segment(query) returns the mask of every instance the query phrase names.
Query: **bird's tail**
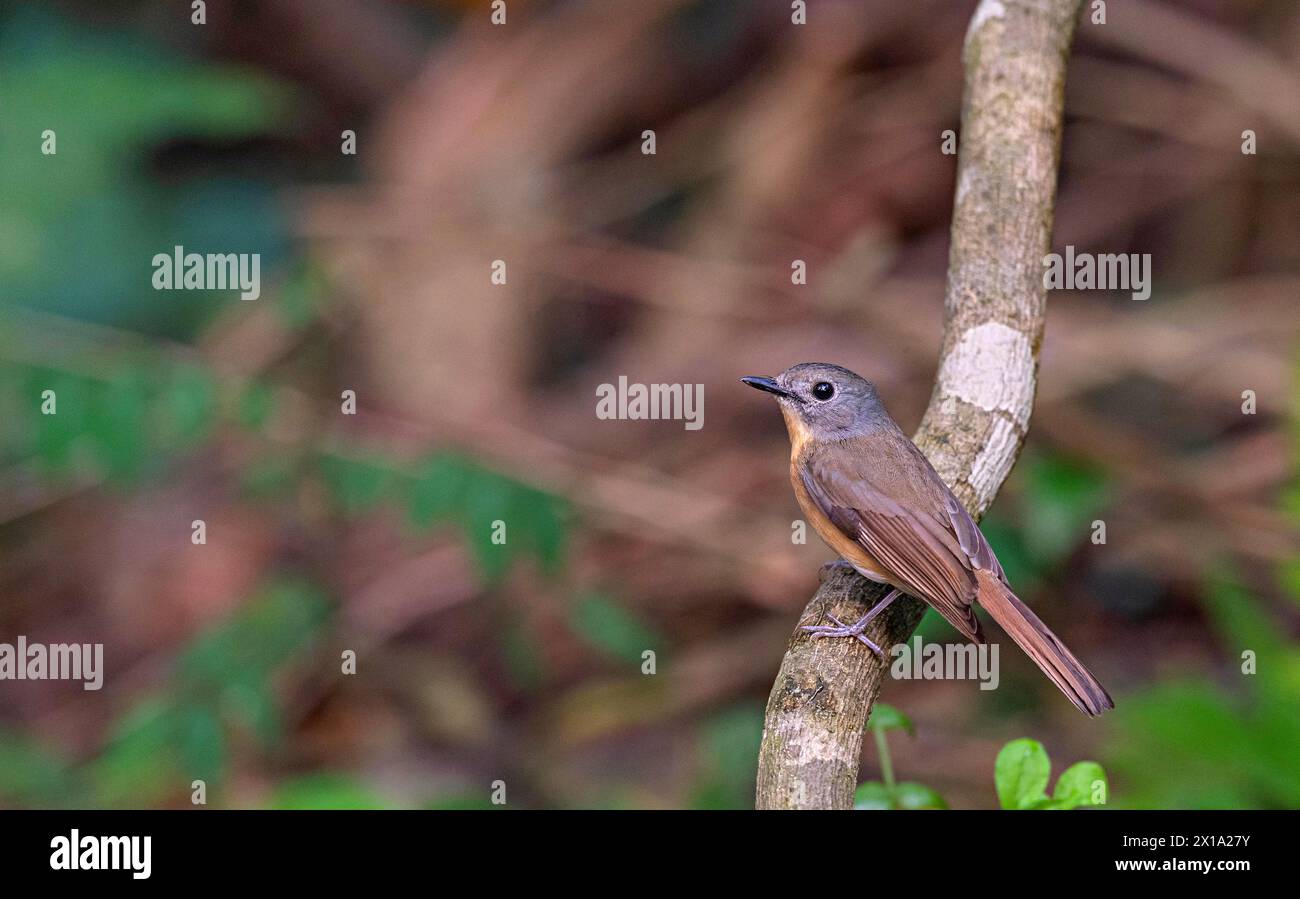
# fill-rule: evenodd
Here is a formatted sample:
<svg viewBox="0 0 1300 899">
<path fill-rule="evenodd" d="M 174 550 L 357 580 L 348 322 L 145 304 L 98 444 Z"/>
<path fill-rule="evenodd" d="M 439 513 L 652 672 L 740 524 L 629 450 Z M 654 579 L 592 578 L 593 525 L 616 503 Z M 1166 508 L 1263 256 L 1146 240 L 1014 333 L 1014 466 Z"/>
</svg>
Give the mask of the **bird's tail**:
<svg viewBox="0 0 1300 899">
<path fill-rule="evenodd" d="M 1075 706 L 1092 718 L 1115 706 L 1105 689 L 1056 636 L 997 576 L 987 570 L 980 570 L 977 574 L 979 582 L 978 602 L 1057 686 Z"/>
</svg>

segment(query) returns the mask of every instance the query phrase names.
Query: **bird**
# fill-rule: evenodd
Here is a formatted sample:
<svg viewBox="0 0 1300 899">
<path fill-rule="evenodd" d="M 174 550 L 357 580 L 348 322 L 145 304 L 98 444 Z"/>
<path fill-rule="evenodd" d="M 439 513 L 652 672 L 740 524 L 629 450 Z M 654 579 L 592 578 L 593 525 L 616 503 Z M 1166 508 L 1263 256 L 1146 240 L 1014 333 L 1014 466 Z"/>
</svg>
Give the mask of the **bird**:
<svg viewBox="0 0 1300 899">
<path fill-rule="evenodd" d="M 889 415 L 873 383 L 844 367 L 827 363 L 800 363 L 773 377 L 747 376 L 741 382 L 776 396 L 791 440 L 790 478 L 799 507 L 822 539 L 864 578 L 890 586 L 890 592 L 858 621 L 847 625 L 830 615 L 834 625 L 815 625 L 802 628 L 818 637 L 854 637 L 882 656 L 881 649 L 864 635 L 865 627 L 903 593 L 919 598 L 935 609 L 966 638 L 979 645 L 985 641 L 974 606 L 982 606 L 1075 706 L 1092 718 L 1115 706 L 1108 692 L 1064 644 L 1012 591 L 1003 568 L 977 525 L 921 451 Z"/>
</svg>

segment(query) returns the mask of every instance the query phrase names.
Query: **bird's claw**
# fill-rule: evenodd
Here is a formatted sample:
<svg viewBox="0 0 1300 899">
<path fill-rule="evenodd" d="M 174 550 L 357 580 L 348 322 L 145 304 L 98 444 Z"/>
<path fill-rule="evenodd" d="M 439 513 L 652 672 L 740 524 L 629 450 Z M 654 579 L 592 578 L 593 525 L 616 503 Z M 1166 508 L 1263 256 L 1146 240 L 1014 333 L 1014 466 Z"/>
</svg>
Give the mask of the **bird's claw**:
<svg viewBox="0 0 1300 899">
<path fill-rule="evenodd" d="M 865 645 L 878 655 L 884 656 L 882 650 L 862 633 L 868 621 L 861 621 L 853 625 L 846 625 L 833 615 L 828 614 L 828 618 L 834 622 L 835 626 L 803 626 L 801 629 L 812 634 L 812 639 L 817 639 L 823 637 L 853 637 Z"/>
</svg>

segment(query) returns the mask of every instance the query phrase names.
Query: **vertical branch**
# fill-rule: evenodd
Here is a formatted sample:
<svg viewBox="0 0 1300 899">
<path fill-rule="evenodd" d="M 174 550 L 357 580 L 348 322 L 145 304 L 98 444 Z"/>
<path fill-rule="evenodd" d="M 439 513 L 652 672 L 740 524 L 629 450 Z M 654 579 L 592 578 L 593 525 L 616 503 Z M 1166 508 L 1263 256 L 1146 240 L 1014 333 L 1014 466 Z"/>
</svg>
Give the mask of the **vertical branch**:
<svg viewBox="0 0 1300 899">
<path fill-rule="evenodd" d="M 1019 454 L 1031 415 L 1045 312 L 1042 258 L 1049 251 L 1059 154 L 1066 60 L 1081 0 L 981 0 L 965 38 L 962 128 L 945 303 L 946 319 L 936 384 L 915 440 L 976 520 L 989 507 Z M 850 808 L 857 780 L 864 728 L 889 665 L 855 640 L 815 640 L 796 628 L 769 697 L 759 758 L 756 800 L 757 808 Z M 830 570 L 798 624 L 823 623 L 829 612 L 850 622 L 864 614 L 885 592 L 856 573 Z M 906 596 L 870 625 L 866 635 L 883 648 L 908 640 L 925 610 L 924 603 Z"/>
</svg>

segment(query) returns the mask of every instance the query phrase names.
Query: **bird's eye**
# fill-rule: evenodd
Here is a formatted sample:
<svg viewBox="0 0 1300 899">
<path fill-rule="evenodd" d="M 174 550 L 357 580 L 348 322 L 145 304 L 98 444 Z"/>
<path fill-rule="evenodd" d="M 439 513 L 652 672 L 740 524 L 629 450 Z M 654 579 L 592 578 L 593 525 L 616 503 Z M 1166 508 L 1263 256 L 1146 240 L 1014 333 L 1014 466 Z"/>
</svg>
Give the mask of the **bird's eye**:
<svg viewBox="0 0 1300 899">
<path fill-rule="evenodd" d="M 813 396 L 818 400 L 823 401 L 829 400 L 834 394 L 834 387 L 830 382 L 817 382 L 812 389 Z"/>
</svg>

